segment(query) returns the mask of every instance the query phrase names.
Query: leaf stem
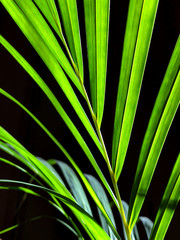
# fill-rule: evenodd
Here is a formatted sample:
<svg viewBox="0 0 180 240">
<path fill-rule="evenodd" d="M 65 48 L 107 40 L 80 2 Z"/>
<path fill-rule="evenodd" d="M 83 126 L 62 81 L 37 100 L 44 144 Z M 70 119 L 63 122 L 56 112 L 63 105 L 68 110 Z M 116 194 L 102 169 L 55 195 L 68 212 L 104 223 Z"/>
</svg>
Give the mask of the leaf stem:
<svg viewBox="0 0 180 240">
<path fill-rule="evenodd" d="M 119 190 L 117 185 L 117 181 L 116 181 L 114 172 L 112 170 L 111 174 L 110 172 L 111 178 L 113 185 L 115 193 L 116 196 L 119 204 L 119 208 L 120 214 L 122 218 L 123 224 L 125 228 L 126 235 L 128 240 L 131 240 L 131 234 L 129 226 L 127 222 L 126 217 L 125 215 L 123 206 L 122 201 L 121 199 Z"/>
<path fill-rule="evenodd" d="M 93 110 L 88 96 L 85 88 L 83 84 L 82 85 L 82 86 L 86 101 L 88 105 L 93 121 L 99 138 L 99 140 L 101 144 L 104 155 L 104 158 L 107 164 L 107 165 L 111 179 L 115 193 L 119 205 L 118 209 L 120 214 L 122 218 L 123 224 L 125 228 L 126 234 L 128 240 L 131 240 L 131 235 L 129 226 L 126 219 L 122 202 L 120 195 L 119 189 L 118 188 L 117 183 L 114 172 L 113 172 L 108 155 L 103 138 L 101 132 L 100 128 L 97 121 L 96 117 Z M 83 82 L 81 81 L 80 81 L 81 83 Z"/>
</svg>

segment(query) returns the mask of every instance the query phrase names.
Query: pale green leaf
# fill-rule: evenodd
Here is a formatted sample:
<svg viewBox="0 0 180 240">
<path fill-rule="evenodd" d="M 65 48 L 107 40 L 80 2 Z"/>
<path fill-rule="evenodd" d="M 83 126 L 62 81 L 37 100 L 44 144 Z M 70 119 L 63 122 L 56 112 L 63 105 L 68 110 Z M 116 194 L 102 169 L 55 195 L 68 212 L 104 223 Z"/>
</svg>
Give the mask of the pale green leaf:
<svg viewBox="0 0 180 240">
<path fill-rule="evenodd" d="M 50 170 L 53 175 L 55 175 L 58 180 L 65 186 L 65 184 L 60 176 L 53 166 L 47 161 L 40 157 L 37 157 L 37 159 L 41 162 Z"/>
<path fill-rule="evenodd" d="M 60 103 L 46 84 L 33 68 L 31 66 L 11 45 L 0 35 L 0 42 L 10 53 L 28 73 L 45 94 L 52 104 L 58 113 L 64 121 L 69 129 L 72 133 L 82 148 L 86 153 L 90 151 L 88 150 L 85 142 L 75 126 L 71 120 L 62 107 Z M 83 123 L 85 124 L 86 128 L 89 132 L 98 148 L 100 152 L 104 155 L 102 149 L 101 145 L 91 125 L 84 119 Z M 0 92 L 5 95 L 5 91 L 1 89 Z M 11 100 L 16 101 L 15 99 L 11 97 Z M 10 95 L 6 93 L 6 95 L 10 96 Z"/>
<path fill-rule="evenodd" d="M 71 161 L 70 159 L 71 163 L 79 175 L 89 193 L 96 204 L 101 211 L 103 215 L 109 224 L 116 235 L 117 237 L 118 235 L 115 228 L 113 223 L 112 223 L 111 219 L 106 211 L 106 207 L 105 209 L 104 207 L 97 195 L 97 194 L 90 184 L 87 180 L 85 176 L 81 171 L 77 164 L 72 160 Z M 115 204 L 118 206 L 115 198 L 114 197 L 113 192 L 112 194 L 111 190 L 109 186 L 107 190 L 109 191 L 109 192 Z M 104 184 L 106 187 L 107 181 L 106 184 Z M 58 162 L 57 163 L 58 165 Z"/>
<path fill-rule="evenodd" d="M 110 205 L 109 201 L 105 192 L 102 186 L 98 180 L 94 177 L 92 175 L 86 174 L 86 177 L 90 183 L 92 187 L 96 193 L 103 206 L 107 213 L 109 217 L 115 228 L 116 228 L 116 226 L 114 218 Z M 112 230 L 107 221 L 101 212 L 102 211 L 98 211 L 101 222 L 103 228 L 108 234 L 111 238 L 113 240 L 118 239 L 116 238 L 117 234 L 115 235 Z M 118 238 L 119 240 L 119 235 Z"/>
<path fill-rule="evenodd" d="M 139 217 L 139 218 L 143 225 L 147 235 L 147 238 L 150 239 L 151 231 L 152 231 L 153 223 L 149 218 L 145 217 Z"/>
<path fill-rule="evenodd" d="M 70 189 L 76 200 L 79 205 L 87 212 L 92 216 L 93 215 L 87 198 L 83 188 L 80 182 L 72 168 L 70 168 L 67 164 L 60 161 L 56 161 L 57 164 L 60 168 L 63 173 L 64 176 L 66 180 L 68 185 L 69 185 Z"/>
</svg>

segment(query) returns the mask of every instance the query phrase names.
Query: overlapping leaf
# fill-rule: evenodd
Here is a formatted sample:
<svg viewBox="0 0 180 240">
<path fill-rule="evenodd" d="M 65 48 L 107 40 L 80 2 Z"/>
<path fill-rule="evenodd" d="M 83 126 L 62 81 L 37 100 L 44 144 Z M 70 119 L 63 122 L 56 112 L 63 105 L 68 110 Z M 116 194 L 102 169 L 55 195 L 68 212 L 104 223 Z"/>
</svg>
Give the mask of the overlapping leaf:
<svg viewBox="0 0 180 240">
<path fill-rule="evenodd" d="M 85 184 L 88 190 L 95 198 L 93 199 L 96 199 L 95 195 L 94 195 L 91 187 L 88 183 L 85 177 L 81 171 L 80 169 L 72 158 L 62 145 L 59 142 L 49 131 L 32 113 L 19 102 L 14 98 L 6 92 L 1 89 L 0 92 L 2 94 L 7 97 L 18 105 L 35 121 L 46 133 L 50 138 L 64 154 L 76 170 Z M 90 162 L 92 159 L 92 162 L 91 162 L 97 173 L 102 182 L 112 198 L 112 199 L 118 208 L 118 204 L 116 199 L 110 187 L 100 169 L 97 164 L 93 156 L 90 158 Z M 20 156 L 11 152 L 10 151 L 11 155 L 12 155 L 18 159 L 23 162 L 25 161 L 25 165 L 30 163 L 24 160 L 24 158 L 20 158 Z M 33 168 L 33 165 L 31 165 L 31 168 Z M 36 171 L 36 169 L 33 170 Z"/>
<path fill-rule="evenodd" d="M 100 151 L 102 151 L 98 138 L 89 120 L 73 90 L 67 78 L 56 59 L 56 57 L 60 58 L 64 63 L 66 65 L 64 61 L 61 57 L 60 53 L 58 53 L 59 45 L 57 45 L 57 49 L 52 49 L 55 43 L 55 47 L 57 43 L 54 39 L 52 35 L 44 25 L 44 20 L 41 16 L 37 15 L 40 14 L 34 6 L 30 4 L 34 4 L 29 1 L 22 2 L 18 2 L 21 7 L 24 11 L 23 13 L 12 0 L 5 1 L 2 2 L 23 32 L 27 37 L 38 53 L 42 58 L 45 63 L 53 75 L 64 92 L 66 96 L 72 105 L 77 114 L 81 120 L 85 128 L 86 128 L 90 135 L 97 145 Z M 61 115 L 62 119 L 66 114 L 63 110 Z M 34 11 L 38 17 L 34 20 Z M 66 118 L 65 123 L 69 126 Z M 44 29 L 42 33 L 40 32 Z M 30 6 L 30 9 L 27 7 Z M 40 26 L 38 25 L 40 22 Z M 42 30 L 41 26 L 42 24 Z"/>
<path fill-rule="evenodd" d="M 38 7 L 44 15 L 48 21 L 49 23 L 53 28 L 62 40 L 63 39 L 63 35 L 61 25 L 60 19 L 58 13 L 54 0 L 34 0 L 34 1 Z"/>
<path fill-rule="evenodd" d="M 101 240 L 102 238 L 106 240 L 110 240 L 110 239 L 103 229 L 97 224 L 93 218 L 78 205 L 77 205 L 73 199 L 66 197 L 66 195 L 62 194 L 59 193 L 47 188 L 36 185 L 23 182 L 8 180 L 0 180 L 0 189 L 12 189 L 21 191 L 34 195 L 38 197 L 42 197 L 41 196 L 37 191 L 43 191 L 55 196 L 58 199 L 63 203 L 69 207 L 70 209 L 85 229 L 89 235 L 91 239 L 94 239 Z M 9 185 L 7 186 L 3 186 L 7 184 Z"/>
</svg>

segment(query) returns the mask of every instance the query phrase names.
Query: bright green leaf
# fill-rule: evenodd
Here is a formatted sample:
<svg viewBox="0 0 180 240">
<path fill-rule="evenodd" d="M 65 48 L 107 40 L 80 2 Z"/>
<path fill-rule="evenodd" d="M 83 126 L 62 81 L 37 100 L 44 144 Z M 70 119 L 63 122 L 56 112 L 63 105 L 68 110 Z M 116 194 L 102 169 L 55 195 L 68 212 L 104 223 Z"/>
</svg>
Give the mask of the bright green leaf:
<svg viewBox="0 0 180 240">
<path fill-rule="evenodd" d="M 170 62 L 162 84 L 151 116 L 144 140 L 141 150 L 140 156 L 136 174 L 132 189 L 129 207 L 129 211 L 128 220 L 131 227 L 132 228 L 136 221 L 141 208 L 143 203 L 151 181 L 157 162 L 165 140 L 169 129 L 174 117 L 178 107 L 180 100 L 180 70 L 179 72 L 180 61 L 177 60 L 180 59 L 180 38 L 179 38 Z"/>
<path fill-rule="evenodd" d="M 165 235 L 173 216 L 176 207 L 180 199 L 180 154 L 179 154 L 172 172 L 168 183 L 164 194 L 158 211 L 155 221 L 150 238 L 150 240 L 156 240 L 161 239 L 163 240 Z"/>
<path fill-rule="evenodd" d="M 154 23 L 158 4 L 158 0 L 154 0 L 150 1 L 146 0 L 142 1 L 132 0 L 130 2 L 128 16 L 124 46 L 123 51 L 122 65 L 121 69 L 116 108 L 115 120 L 113 142 L 113 167 L 115 170 L 115 174 L 117 181 L 119 177 L 124 163 L 127 150 L 130 139 L 133 124 L 137 106 L 140 90 L 144 72 L 147 57 Z"/>
<path fill-rule="evenodd" d="M 106 80 L 107 67 L 108 47 L 109 25 L 110 4 L 110 0 L 104 0 L 94 1 L 84 0 L 85 23 L 86 27 L 87 48 L 89 65 L 90 84 L 92 104 L 94 112 L 97 118 L 98 127 L 100 130 L 103 115 L 104 107 L 105 96 Z"/>
<path fill-rule="evenodd" d="M 82 82 L 83 84 L 83 62 L 81 45 L 80 34 L 79 24 L 78 17 L 77 7 L 76 0 L 58 0 L 62 19 L 64 24 L 64 27 L 66 35 L 68 41 L 71 54 L 75 63 L 77 67 L 77 71 L 76 71 L 79 78 Z"/>
</svg>

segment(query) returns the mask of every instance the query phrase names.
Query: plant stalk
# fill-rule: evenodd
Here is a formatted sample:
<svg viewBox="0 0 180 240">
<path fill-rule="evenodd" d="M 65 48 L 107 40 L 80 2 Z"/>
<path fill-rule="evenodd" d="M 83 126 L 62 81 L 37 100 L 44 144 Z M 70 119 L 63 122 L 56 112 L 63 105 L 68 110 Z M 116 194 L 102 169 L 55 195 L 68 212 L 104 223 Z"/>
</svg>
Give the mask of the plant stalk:
<svg viewBox="0 0 180 240">
<path fill-rule="evenodd" d="M 82 86 L 86 101 L 88 105 L 93 121 L 99 138 L 100 142 L 101 143 L 104 154 L 105 161 L 106 161 L 109 172 L 113 186 L 115 193 L 119 206 L 118 210 L 119 210 L 123 222 L 124 228 L 125 226 L 126 235 L 128 240 L 131 240 L 131 235 L 129 226 L 126 219 L 122 202 L 117 184 L 117 182 L 114 173 L 112 169 L 108 155 L 103 138 L 101 132 L 101 131 L 97 122 L 96 116 L 95 115 L 88 97 L 87 93 L 83 84 L 82 85 Z M 80 81 L 81 83 L 83 82 L 81 81 Z"/>
</svg>

